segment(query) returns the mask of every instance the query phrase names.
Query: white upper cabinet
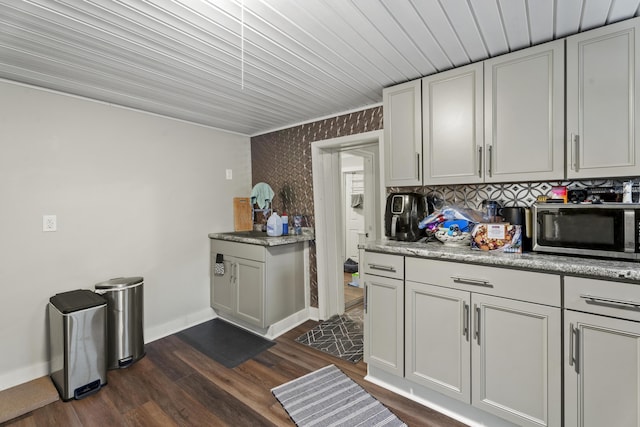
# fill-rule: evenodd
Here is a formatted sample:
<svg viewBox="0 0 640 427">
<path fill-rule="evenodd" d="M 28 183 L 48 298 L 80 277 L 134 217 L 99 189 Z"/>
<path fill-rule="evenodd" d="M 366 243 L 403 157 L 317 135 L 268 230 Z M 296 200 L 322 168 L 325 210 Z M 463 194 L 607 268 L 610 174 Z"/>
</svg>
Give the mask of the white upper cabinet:
<svg viewBox="0 0 640 427">
<path fill-rule="evenodd" d="M 551 42 L 484 61 L 485 118 L 484 139 L 485 162 L 484 173 L 485 182 L 523 181 L 530 180 L 560 180 L 564 178 L 564 39 Z"/>
<path fill-rule="evenodd" d="M 395 186 L 422 186 L 422 134 L 421 111 L 421 80 L 412 81 L 388 88 L 383 90 L 384 149 L 385 167 L 385 183 L 386 187 Z"/>
<path fill-rule="evenodd" d="M 483 68 L 481 62 L 422 78 L 422 106 L 423 114 L 424 184 L 457 184 L 483 182 L 483 175 L 481 170 L 483 138 L 482 130 L 483 116 Z"/>
<path fill-rule="evenodd" d="M 567 178 L 586 178 L 640 175 L 640 157 L 635 136 L 635 123 L 639 123 L 638 68 L 639 51 L 638 36 L 640 20 L 632 19 L 566 38 L 567 61 Z"/>
</svg>

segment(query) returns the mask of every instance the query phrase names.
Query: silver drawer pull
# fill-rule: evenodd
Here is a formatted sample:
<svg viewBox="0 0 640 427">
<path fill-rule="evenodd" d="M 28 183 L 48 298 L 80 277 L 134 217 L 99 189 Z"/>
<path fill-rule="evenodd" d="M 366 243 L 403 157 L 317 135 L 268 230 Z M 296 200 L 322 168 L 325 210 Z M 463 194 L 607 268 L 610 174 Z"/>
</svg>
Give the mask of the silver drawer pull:
<svg viewBox="0 0 640 427">
<path fill-rule="evenodd" d="M 493 285 L 487 280 L 459 277 L 455 276 L 451 276 L 451 279 L 453 279 L 454 283 L 466 284 L 471 285 L 489 287 L 493 287 Z"/>
<path fill-rule="evenodd" d="M 593 296 L 588 294 L 580 294 L 580 298 L 591 300 L 588 302 L 595 303 L 601 303 L 618 305 L 622 305 L 626 307 L 632 307 L 640 310 L 640 302 L 638 302 L 627 300 L 621 300 L 609 298 L 605 298 Z"/>
<path fill-rule="evenodd" d="M 370 269 L 387 271 L 392 272 L 396 272 L 396 271 L 395 267 L 391 266 L 380 265 L 374 264 L 370 264 L 368 265 Z"/>
</svg>

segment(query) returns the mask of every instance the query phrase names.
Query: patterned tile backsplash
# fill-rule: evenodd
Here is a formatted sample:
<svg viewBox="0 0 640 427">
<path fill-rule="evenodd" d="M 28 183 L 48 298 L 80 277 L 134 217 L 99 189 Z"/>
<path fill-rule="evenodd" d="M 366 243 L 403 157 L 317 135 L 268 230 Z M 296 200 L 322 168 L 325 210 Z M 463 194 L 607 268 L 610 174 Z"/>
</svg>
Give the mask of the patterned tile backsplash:
<svg viewBox="0 0 640 427">
<path fill-rule="evenodd" d="M 629 179 L 618 179 L 612 180 L 572 181 L 540 182 L 506 183 L 492 184 L 464 185 L 411 187 L 387 187 L 387 193 L 408 192 L 413 192 L 426 195 L 435 196 L 441 203 L 449 205 L 460 205 L 474 209 L 480 209 L 481 202 L 486 199 L 499 200 L 503 206 L 531 206 L 536 200 L 538 196 L 549 195 L 552 186 L 566 186 L 570 188 L 603 187 L 621 187 L 623 182 Z"/>
</svg>

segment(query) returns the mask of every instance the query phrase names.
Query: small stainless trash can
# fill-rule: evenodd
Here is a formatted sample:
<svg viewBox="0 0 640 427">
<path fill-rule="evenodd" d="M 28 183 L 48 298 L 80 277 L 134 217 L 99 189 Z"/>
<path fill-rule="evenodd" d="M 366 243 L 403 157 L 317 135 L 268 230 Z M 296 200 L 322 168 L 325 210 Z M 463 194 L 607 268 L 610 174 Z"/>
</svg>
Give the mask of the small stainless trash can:
<svg viewBox="0 0 640 427">
<path fill-rule="evenodd" d="M 143 331 L 143 277 L 122 277 L 95 284 L 95 291 L 106 299 L 107 303 L 107 369 L 125 368 L 145 355 Z"/>
<path fill-rule="evenodd" d="M 106 368 L 106 310 L 107 304 L 104 298 L 89 290 L 76 290 L 57 294 L 50 298 L 48 306 L 49 330 L 50 366 L 51 377 L 63 400 L 79 399 L 98 391 L 101 387 L 107 383 Z"/>
</svg>

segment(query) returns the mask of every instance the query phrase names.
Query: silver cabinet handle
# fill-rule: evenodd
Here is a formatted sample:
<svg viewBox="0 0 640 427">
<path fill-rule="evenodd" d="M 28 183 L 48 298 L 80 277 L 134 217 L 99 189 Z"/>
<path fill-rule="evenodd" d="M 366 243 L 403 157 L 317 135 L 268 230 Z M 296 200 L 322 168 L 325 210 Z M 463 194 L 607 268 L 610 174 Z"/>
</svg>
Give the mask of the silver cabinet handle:
<svg viewBox="0 0 640 427">
<path fill-rule="evenodd" d="M 573 164 L 575 172 L 578 172 L 580 167 L 579 160 L 579 154 L 580 146 L 579 135 L 575 134 L 572 134 L 572 138 L 574 146 L 574 153 Z"/>
<path fill-rule="evenodd" d="M 380 265 L 376 264 L 369 264 L 369 268 L 375 270 L 379 270 L 391 272 L 396 272 L 396 271 L 395 267 L 391 266 Z"/>
<path fill-rule="evenodd" d="M 364 288 L 364 296 L 363 300 L 364 308 L 364 313 L 367 313 L 368 301 L 368 287 L 366 282 L 365 281 Z"/>
<path fill-rule="evenodd" d="M 419 181 L 421 177 L 421 170 L 422 170 L 421 166 L 420 157 L 420 153 L 416 153 L 417 161 L 417 177 Z"/>
<path fill-rule="evenodd" d="M 482 176 L 482 150 L 483 150 L 482 146 L 479 146 L 478 149 L 478 177 L 481 178 Z"/>
<path fill-rule="evenodd" d="M 469 323 L 470 319 L 469 312 L 469 305 L 464 302 L 463 303 L 463 336 L 465 336 L 467 341 L 469 341 Z"/>
<path fill-rule="evenodd" d="M 489 287 L 493 287 L 493 285 L 487 280 L 470 278 L 466 278 L 457 276 L 451 276 L 451 279 L 453 279 L 453 282 L 456 283 L 472 285 L 478 286 Z"/>
<path fill-rule="evenodd" d="M 489 145 L 488 150 L 488 173 L 489 177 L 492 177 L 492 145 Z"/>
<path fill-rule="evenodd" d="M 578 352 L 579 336 L 579 332 L 578 328 L 574 328 L 573 323 L 570 323 L 570 334 L 569 339 L 570 337 L 569 350 L 569 365 L 574 367 L 576 373 L 579 373 L 578 362 Z"/>
<path fill-rule="evenodd" d="M 474 305 L 474 312 L 475 316 L 474 327 L 474 338 L 477 342 L 479 346 L 480 344 L 480 313 L 480 307 L 478 307 L 475 303 Z"/>
<path fill-rule="evenodd" d="M 591 303 L 602 304 L 608 304 L 619 305 L 624 306 L 620 308 L 625 308 L 632 307 L 636 309 L 640 309 L 640 302 L 637 302 L 629 300 L 622 300 L 610 298 L 599 297 L 587 294 L 581 294 L 580 297 L 587 300 Z"/>
</svg>

